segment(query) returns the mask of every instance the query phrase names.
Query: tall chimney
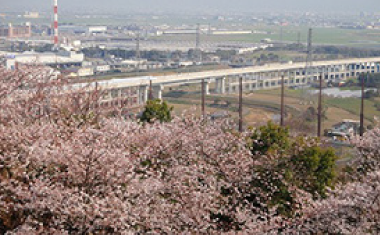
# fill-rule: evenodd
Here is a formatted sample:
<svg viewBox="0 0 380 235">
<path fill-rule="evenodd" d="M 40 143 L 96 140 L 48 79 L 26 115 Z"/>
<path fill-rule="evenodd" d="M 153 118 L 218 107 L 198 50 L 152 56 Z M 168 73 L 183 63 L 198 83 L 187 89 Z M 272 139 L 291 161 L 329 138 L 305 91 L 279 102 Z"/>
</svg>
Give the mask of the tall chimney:
<svg viewBox="0 0 380 235">
<path fill-rule="evenodd" d="M 28 33 L 26 33 L 28 37 L 31 37 L 32 36 L 31 27 L 31 23 L 30 22 L 26 22 L 27 32 Z"/>
<path fill-rule="evenodd" d="M 8 37 L 11 38 L 13 37 L 13 27 L 11 23 L 9 23 L 8 26 Z"/>
<path fill-rule="evenodd" d="M 59 41 L 58 36 L 58 0 L 54 0 L 54 44 L 57 48 L 58 46 Z"/>
</svg>

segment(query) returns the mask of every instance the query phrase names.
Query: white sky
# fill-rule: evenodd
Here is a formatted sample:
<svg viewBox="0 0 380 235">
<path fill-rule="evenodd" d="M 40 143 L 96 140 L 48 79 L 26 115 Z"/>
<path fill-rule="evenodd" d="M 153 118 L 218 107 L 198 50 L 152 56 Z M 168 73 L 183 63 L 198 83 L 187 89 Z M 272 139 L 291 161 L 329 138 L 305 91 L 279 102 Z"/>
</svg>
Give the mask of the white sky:
<svg viewBox="0 0 380 235">
<path fill-rule="evenodd" d="M 69 11 L 74 10 L 81 10 L 86 9 L 90 11 L 94 9 L 112 11 L 114 10 L 127 12 L 130 11 L 151 12 L 156 10 L 160 11 L 187 12 L 232 12 L 230 11 L 238 12 L 275 11 L 300 11 L 321 12 L 325 11 L 332 12 L 359 12 L 363 11 L 374 12 L 380 11 L 380 0 L 59 0 L 60 9 Z M 52 4 L 53 0 L 0 0 L 0 11 L 13 10 L 21 11 L 30 10 L 42 11 L 49 9 Z"/>
</svg>

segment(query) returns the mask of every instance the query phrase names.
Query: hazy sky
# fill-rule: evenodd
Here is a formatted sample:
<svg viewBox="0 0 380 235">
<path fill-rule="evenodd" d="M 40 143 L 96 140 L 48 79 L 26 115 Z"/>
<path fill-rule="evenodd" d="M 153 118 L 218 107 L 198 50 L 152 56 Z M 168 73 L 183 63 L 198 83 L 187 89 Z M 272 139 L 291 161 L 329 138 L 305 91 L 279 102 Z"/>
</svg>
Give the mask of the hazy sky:
<svg viewBox="0 0 380 235">
<path fill-rule="evenodd" d="M 316 12 L 327 11 L 331 12 L 335 11 L 340 12 L 358 12 L 362 11 L 375 12 L 380 11 L 380 0 L 59 0 L 60 9 L 66 11 L 87 9 L 90 11 L 95 9 L 100 10 L 111 11 L 115 10 L 127 12 L 129 11 L 150 12 L 157 10 L 159 11 L 188 12 L 244 12 L 267 11 L 273 10 L 278 11 L 284 10 L 289 11 L 307 11 Z M 0 11 L 15 10 L 19 11 L 30 10 L 42 11 L 50 8 L 53 0 L 0 0 Z"/>
</svg>

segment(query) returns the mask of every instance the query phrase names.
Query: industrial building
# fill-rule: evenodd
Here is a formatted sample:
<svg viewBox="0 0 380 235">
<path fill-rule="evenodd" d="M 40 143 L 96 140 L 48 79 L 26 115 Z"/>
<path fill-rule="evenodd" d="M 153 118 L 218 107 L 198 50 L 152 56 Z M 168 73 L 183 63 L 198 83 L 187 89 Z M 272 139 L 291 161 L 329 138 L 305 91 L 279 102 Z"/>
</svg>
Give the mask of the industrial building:
<svg viewBox="0 0 380 235">
<path fill-rule="evenodd" d="M 29 19 L 36 19 L 40 18 L 39 12 L 25 12 L 24 16 L 22 17 Z"/>
<path fill-rule="evenodd" d="M 64 33 L 73 34 L 84 34 L 88 35 L 95 34 L 99 34 L 106 33 L 107 31 L 107 26 L 87 26 L 69 25 L 60 25 L 59 28 L 60 32 Z"/>
<path fill-rule="evenodd" d="M 90 67 L 87 67 L 83 68 L 70 68 L 61 72 L 69 77 L 85 77 L 94 75 L 94 68 Z"/>
<path fill-rule="evenodd" d="M 215 35 L 232 35 L 249 34 L 253 34 L 253 31 L 249 30 L 213 30 L 215 31 L 211 31 L 210 34 Z"/>
<path fill-rule="evenodd" d="M 19 54 L 7 54 L 5 58 L 6 58 L 5 64 L 8 69 L 14 69 L 16 66 L 16 64 L 40 65 L 54 66 L 63 68 L 73 66 L 81 66 L 84 60 L 84 55 L 73 50 L 69 51 L 64 51 L 52 52 L 42 53 L 30 52 L 26 52 Z"/>
<path fill-rule="evenodd" d="M 158 33 L 160 35 L 164 34 L 167 35 L 172 35 L 187 34 L 191 34 L 195 35 L 197 31 L 194 29 L 174 29 L 170 30 L 166 30 Z"/>
<path fill-rule="evenodd" d="M 7 26 L 0 27 L 0 37 L 13 38 L 27 38 L 31 37 L 32 33 L 31 32 L 31 25 L 29 22 L 24 25 L 21 25 L 13 26 L 11 23 Z"/>
<path fill-rule="evenodd" d="M 97 65 L 95 68 L 95 72 L 98 74 L 106 73 L 110 71 L 111 70 L 111 66 L 107 64 L 103 65 Z"/>
</svg>

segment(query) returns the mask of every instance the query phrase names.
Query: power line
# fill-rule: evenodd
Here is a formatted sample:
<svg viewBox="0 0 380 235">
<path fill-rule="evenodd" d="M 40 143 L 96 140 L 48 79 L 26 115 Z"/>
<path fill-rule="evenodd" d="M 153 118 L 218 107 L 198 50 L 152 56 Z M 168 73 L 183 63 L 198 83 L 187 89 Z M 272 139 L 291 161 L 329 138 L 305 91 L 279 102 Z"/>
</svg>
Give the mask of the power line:
<svg viewBox="0 0 380 235">
<path fill-rule="evenodd" d="M 141 56 L 140 49 L 140 31 L 137 32 L 136 45 L 136 59 L 139 60 L 140 60 Z"/>
<path fill-rule="evenodd" d="M 285 108 L 285 80 L 284 76 L 285 77 L 283 73 L 281 75 L 281 111 L 280 124 L 283 128 L 284 124 Z"/>
<path fill-rule="evenodd" d="M 202 115 L 204 119 L 206 117 L 205 112 L 205 96 L 206 90 L 205 92 L 206 88 L 205 90 L 206 83 L 205 85 L 206 82 L 203 78 L 202 83 Z"/>
<path fill-rule="evenodd" d="M 239 132 L 242 133 L 243 131 L 243 78 L 241 75 L 239 78 Z"/>
<path fill-rule="evenodd" d="M 200 25 L 198 22 L 196 30 L 196 49 L 199 50 L 200 50 L 200 42 L 201 44 L 200 39 Z"/>
<path fill-rule="evenodd" d="M 301 34 L 302 33 L 298 32 L 297 37 L 297 45 L 299 51 L 301 48 Z"/>
<path fill-rule="evenodd" d="M 318 124 L 317 135 L 320 139 L 321 138 L 322 122 L 322 91 L 323 77 L 323 73 L 321 73 L 319 77 L 319 91 L 318 108 Z"/>
<path fill-rule="evenodd" d="M 309 77 L 310 73 L 313 77 L 312 70 L 313 61 L 312 44 L 312 29 L 310 28 L 308 32 L 307 45 L 307 54 L 305 67 L 304 71 L 305 75 L 303 79 L 302 78 L 301 97 L 301 103 L 308 103 L 307 100 L 311 96 L 308 96 L 307 92 L 305 89 L 304 80 L 306 84 L 309 83 Z"/>
<path fill-rule="evenodd" d="M 365 77 L 364 73 L 360 75 L 359 74 L 359 79 L 361 82 L 361 101 L 360 118 L 360 136 L 363 137 L 364 133 L 364 105 L 365 87 Z M 369 79 L 369 75 L 367 72 L 367 80 Z M 360 78 L 361 76 L 361 80 Z"/>
<path fill-rule="evenodd" d="M 313 63 L 313 59 L 312 44 L 312 30 L 310 27 L 308 35 L 307 48 L 307 53 L 306 66 L 307 68 L 311 67 Z"/>
<path fill-rule="evenodd" d="M 200 37 L 201 32 L 200 25 L 198 22 L 196 30 L 196 37 L 195 54 L 195 60 L 198 60 L 198 62 L 201 62 L 202 60 L 201 42 L 201 35 Z"/>
<path fill-rule="evenodd" d="M 137 32 L 136 47 L 136 55 L 135 55 L 137 62 L 137 72 L 139 75 L 140 69 L 140 60 L 141 56 L 140 49 L 140 31 Z"/>
</svg>

